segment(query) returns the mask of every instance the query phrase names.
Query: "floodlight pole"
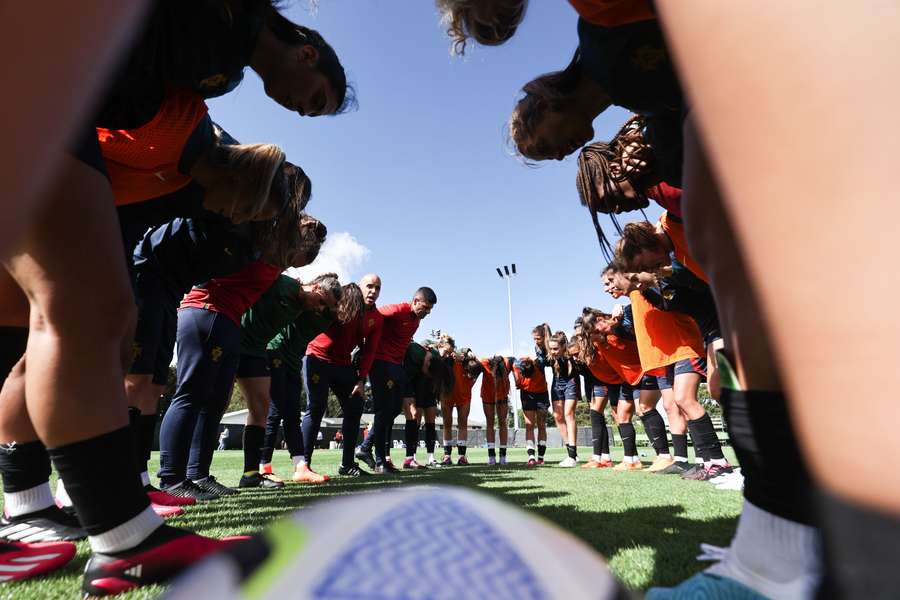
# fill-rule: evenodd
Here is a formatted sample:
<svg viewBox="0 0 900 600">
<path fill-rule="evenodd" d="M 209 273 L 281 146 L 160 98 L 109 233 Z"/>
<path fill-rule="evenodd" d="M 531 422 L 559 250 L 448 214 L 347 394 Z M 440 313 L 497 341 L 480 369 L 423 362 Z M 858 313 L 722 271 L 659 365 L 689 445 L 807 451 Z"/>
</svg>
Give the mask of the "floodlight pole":
<svg viewBox="0 0 900 600">
<path fill-rule="evenodd" d="M 503 271 L 499 267 L 495 270 L 501 278 L 506 280 L 508 295 L 508 319 L 510 342 L 510 350 L 513 356 L 516 357 L 512 312 L 511 289 L 511 277 L 517 273 L 515 263 L 513 263 L 511 273 L 509 266 L 505 265 L 502 267 Z M 520 403 L 520 396 L 518 388 L 513 387 L 514 432 L 520 429 L 518 412 Z"/>
</svg>

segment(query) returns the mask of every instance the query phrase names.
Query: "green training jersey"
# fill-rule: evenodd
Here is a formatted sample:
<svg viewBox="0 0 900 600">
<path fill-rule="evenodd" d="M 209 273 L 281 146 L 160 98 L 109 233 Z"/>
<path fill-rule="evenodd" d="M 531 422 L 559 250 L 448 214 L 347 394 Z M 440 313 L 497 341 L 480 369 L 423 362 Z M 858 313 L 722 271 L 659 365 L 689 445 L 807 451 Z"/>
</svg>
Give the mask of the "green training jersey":
<svg viewBox="0 0 900 600">
<path fill-rule="evenodd" d="M 298 281 L 285 275 L 280 275 L 270 288 L 266 291 L 260 299 L 244 313 L 241 319 L 241 353 L 253 356 L 265 357 L 267 344 L 285 327 L 299 316 L 302 310 L 299 299 L 301 286 Z"/>
<path fill-rule="evenodd" d="M 302 367 L 302 361 L 309 343 L 315 337 L 328 329 L 335 320 L 334 316 L 329 313 L 319 313 L 308 311 L 300 314 L 296 319 L 281 330 L 268 344 L 268 350 L 273 353 L 275 357 L 280 359 L 292 370 L 299 371 Z"/>
</svg>

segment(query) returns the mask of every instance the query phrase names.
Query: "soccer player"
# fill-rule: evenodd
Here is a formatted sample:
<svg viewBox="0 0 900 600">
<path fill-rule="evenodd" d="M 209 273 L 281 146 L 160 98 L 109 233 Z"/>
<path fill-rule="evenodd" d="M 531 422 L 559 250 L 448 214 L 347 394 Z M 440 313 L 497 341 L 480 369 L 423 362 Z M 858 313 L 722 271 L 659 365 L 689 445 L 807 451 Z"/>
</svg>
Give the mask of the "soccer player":
<svg viewBox="0 0 900 600">
<path fill-rule="evenodd" d="M 467 41 L 470 37 L 480 44 L 494 46 L 503 44 L 514 35 L 525 14 L 527 7 L 527 0 L 437 0 L 436 5 L 442 16 L 442 21 L 447 27 L 447 33 L 451 39 L 453 52 L 459 55 L 464 55 Z"/>
<path fill-rule="evenodd" d="M 551 386 L 551 398 L 554 420 L 566 447 L 567 457 L 558 463 L 560 467 L 570 468 L 577 466 L 577 430 L 575 422 L 575 410 L 577 402 L 581 395 L 580 380 L 580 375 L 574 362 L 568 354 L 568 340 L 564 332 L 559 331 L 551 335 L 547 341 L 548 363 L 553 372 L 553 378 Z"/>
<path fill-rule="evenodd" d="M 362 411 L 363 395 L 355 388 L 360 378 L 353 367 L 330 364 L 316 357 L 312 343 L 310 343 L 304 356 L 303 381 L 307 399 L 307 409 L 303 416 L 302 429 L 304 455 L 301 459 L 294 477 L 296 482 L 322 483 L 323 476 L 312 471 L 312 458 L 315 447 L 321 436 L 320 427 L 326 409 L 329 388 L 340 402 L 343 414 L 343 433 L 350 436 L 357 435 Z M 335 323 L 324 333 L 320 333 L 314 340 L 318 340 L 316 347 L 327 346 L 326 340 L 319 339 L 332 333 L 337 336 L 340 331 L 332 329 L 337 326 L 354 333 L 358 344 L 360 333 L 365 340 L 372 336 L 366 333 L 375 326 L 363 321 L 367 316 L 366 307 L 360 287 L 355 284 L 349 284 L 346 299 L 342 299 L 342 305 L 338 311 Z M 354 444 L 348 444 L 343 450 L 340 475 L 352 475 Z"/>
<path fill-rule="evenodd" d="M 377 310 L 383 318 L 382 334 L 369 376 L 372 387 L 376 411 L 371 430 L 355 456 L 369 464 L 374 462 L 374 471 L 379 474 L 394 473 L 399 470 L 389 462 L 390 433 L 394 419 L 402 410 L 403 393 L 406 389 L 405 374 L 402 363 L 407 348 L 420 323 L 431 311 L 438 299 L 430 287 L 421 287 L 415 293 L 411 302 L 384 306 Z M 374 446 L 374 460 L 370 457 Z"/>
<path fill-rule="evenodd" d="M 550 401 L 547 383 L 542 364 L 531 357 L 522 357 L 512 362 L 515 383 L 521 394 L 525 426 L 526 447 L 528 456 L 528 466 L 536 466 L 543 463 L 543 457 L 546 447 L 546 418 L 550 405 Z M 539 458 L 535 459 L 535 427 L 537 431 L 537 437 L 539 452 Z"/>
<path fill-rule="evenodd" d="M 413 342 L 408 347 L 404 360 L 409 386 L 408 394 L 412 394 L 412 398 L 404 397 L 404 412 L 406 416 L 405 441 L 406 449 L 406 457 L 403 464 L 403 469 L 418 469 L 437 465 L 434 455 L 436 440 L 436 427 L 437 399 L 444 396 L 451 391 L 452 374 L 436 349 Z M 425 440 L 427 456 L 426 466 L 419 464 L 415 458 L 419 437 L 419 430 L 423 417 L 425 422 Z"/>
<path fill-rule="evenodd" d="M 244 471 L 238 487 L 252 487 L 273 488 L 282 487 L 283 483 L 268 474 L 259 472 L 260 450 L 264 441 L 266 421 L 271 401 L 270 394 L 271 380 L 266 349 L 269 342 L 276 337 L 281 330 L 306 312 L 322 314 L 342 311 L 335 308 L 341 300 L 343 291 L 335 273 L 324 273 L 305 283 L 285 275 L 280 275 L 272 285 L 241 317 L 241 352 L 236 377 L 247 403 L 248 411 L 243 437 Z M 297 472 L 302 464 L 307 464 L 305 455 L 291 455 Z"/>
<path fill-rule="evenodd" d="M 471 406 L 472 388 L 482 371 L 481 364 L 470 349 L 463 348 L 458 352 L 454 352 L 446 359 L 449 363 L 452 370 L 454 383 L 452 389 L 441 398 L 441 405 L 444 442 L 444 455 L 441 462 L 442 466 L 452 465 L 452 455 L 453 408 L 457 410 L 457 436 L 456 445 L 458 453 L 457 465 L 466 466 L 469 462 L 466 456 L 468 435 L 467 421 Z"/>
<path fill-rule="evenodd" d="M 480 394 L 486 421 L 486 435 L 488 454 L 488 464 L 493 465 L 497 463 L 497 450 L 499 450 L 499 465 L 507 465 L 508 422 L 509 406 L 511 361 L 504 357 L 496 355 L 490 358 L 482 358 L 480 362 L 482 366 L 482 381 L 480 389 Z M 495 441 L 495 414 L 499 437 L 499 445 Z"/>
</svg>

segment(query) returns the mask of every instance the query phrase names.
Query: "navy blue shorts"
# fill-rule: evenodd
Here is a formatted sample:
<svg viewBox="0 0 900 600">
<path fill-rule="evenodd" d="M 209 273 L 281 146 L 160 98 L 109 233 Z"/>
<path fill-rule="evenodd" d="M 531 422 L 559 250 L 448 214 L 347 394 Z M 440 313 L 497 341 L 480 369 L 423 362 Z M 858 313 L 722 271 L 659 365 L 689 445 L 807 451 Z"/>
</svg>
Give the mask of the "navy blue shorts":
<svg viewBox="0 0 900 600">
<path fill-rule="evenodd" d="M 534 411 L 539 410 L 548 411 L 550 407 L 550 400 L 548 392 L 531 392 L 523 390 L 522 389 L 521 394 L 522 407 L 524 411 Z"/>
<path fill-rule="evenodd" d="M 270 377 L 269 361 L 267 356 L 259 356 L 241 353 L 240 360 L 236 375 L 237 379 L 249 378 Z"/>
<path fill-rule="evenodd" d="M 167 385 L 169 368 L 173 358 L 177 327 L 177 307 L 178 301 L 167 289 L 165 285 L 154 272 L 138 272 L 135 284 L 136 301 L 138 305 L 138 317 L 132 349 L 132 363 L 128 372 L 137 375 L 153 374 L 153 384 Z"/>
<path fill-rule="evenodd" d="M 577 400 L 581 397 L 580 382 L 578 376 L 570 378 L 555 377 L 550 389 L 550 393 L 552 401 Z"/>
<path fill-rule="evenodd" d="M 665 367 L 666 374 L 657 377 L 659 388 L 661 390 L 672 389 L 674 384 L 675 377 L 682 374 L 691 373 L 695 373 L 701 376 L 701 381 L 705 380 L 706 374 L 706 359 L 702 357 L 696 357 L 689 359 L 685 359 Z"/>
<path fill-rule="evenodd" d="M 420 409 L 429 408 L 437 407 L 437 397 L 435 393 L 433 384 L 430 379 L 423 374 L 419 374 L 410 384 L 414 391 L 415 406 Z"/>
<path fill-rule="evenodd" d="M 639 388 L 626 383 L 622 383 L 617 386 L 610 386 L 609 402 L 611 407 L 615 408 L 619 401 L 625 401 L 634 402 L 637 398 L 639 394 Z M 618 393 L 612 393 L 612 387 L 618 387 Z"/>
<path fill-rule="evenodd" d="M 659 377 L 654 375 L 644 374 L 637 387 L 637 389 L 642 390 L 656 391 L 663 388 L 660 387 Z"/>
<path fill-rule="evenodd" d="M 594 379 L 592 387 L 592 397 L 607 398 L 613 402 L 617 402 L 619 396 L 621 384 L 608 384 L 598 380 Z"/>
</svg>

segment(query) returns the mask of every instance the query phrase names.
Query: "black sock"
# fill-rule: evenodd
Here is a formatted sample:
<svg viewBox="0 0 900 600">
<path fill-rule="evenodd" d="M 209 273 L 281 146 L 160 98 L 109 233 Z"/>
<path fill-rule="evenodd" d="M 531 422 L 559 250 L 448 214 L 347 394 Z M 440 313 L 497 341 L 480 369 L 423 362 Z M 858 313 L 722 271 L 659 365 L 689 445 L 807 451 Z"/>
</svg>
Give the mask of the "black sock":
<svg viewBox="0 0 900 600">
<path fill-rule="evenodd" d="M 502 458 L 506 457 L 507 453 L 507 448 L 504 446 L 499 448 L 499 456 Z"/>
<path fill-rule="evenodd" d="M 608 452 L 608 437 L 607 440 L 607 450 L 604 452 L 603 447 L 603 438 L 606 433 L 606 427 L 603 414 L 595 410 L 591 410 L 590 413 L 592 437 L 593 454 L 599 456 L 604 453 L 609 453 Z"/>
<path fill-rule="evenodd" d="M 687 434 L 675 434 L 671 434 L 674 456 L 681 457 L 685 459 L 687 458 Z"/>
<path fill-rule="evenodd" d="M 825 555 L 824 577 L 817 596 L 819 600 L 843 598 L 885 598 L 896 597 L 900 584 L 900 572 L 897 568 L 896 550 L 900 536 L 900 519 L 894 515 L 850 504 L 833 496 L 822 493 L 819 498 L 820 512 L 823 519 L 823 535 Z"/>
<path fill-rule="evenodd" d="M 665 427 L 665 423 L 657 409 L 653 408 L 645 413 L 640 417 L 652 447 L 657 454 L 668 454 L 669 450 Z"/>
<path fill-rule="evenodd" d="M 406 420 L 405 427 L 405 434 L 406 456 L 408 458 L 414 457 L 418 446 L 419 428 L 417 421 L 413 420 Z"/>
<path fill-rule="evenodd" d="M 709 457 L 706 453 L 706 448 L 702 445 L 697 431 L 693 421 L 687 419 L 687 425 L 692 444 L 694 448 L 696 457 L 701 458 L 704 462 L 709 460 Z"/>
<path fill-rule="evenodd" d="M 445 455 L 450 456 L 452 452 L 452 444 L 445 443 L 443 447 L 444 453 Z"/>
<path fill-rule="evenodd" d="M 3 478 L 3 491 L 9 493 L 24 491 L 48 482 L 51 472 L 50 456 L 41 441 L 33 441 L 22 444 L 16 443 L 0 444 L 0 472 Z"/>
<path fill-rule="evenodd" d="M 636 435 L 635 429 L 632 423 L 626 423 L 617 425 L 622 442 L 625 456 L 637 456 Z"/>
<path fill-rule="evenodd" d="M 146 466 L 142 459 L 143 455 L 143 449 L 141 441 L 141 434 L 140 409 L 136 407 L 128 407 L 129 427 L 134 468 L 139 475 L 144 471 Z"/>
<path fill-rule="evenodd" d="M 566 448 L 568 457 L 573 459 L 577 459 L 577 447 L 573 445 L 566 444 Z"/>
<path fill-rule="evenodd" d="M 457 449 L 459 456 L 466 456 L 467 446 L 465 441 L 461 442 L 457 442 Z"/>
<path fill-rule="evenodd" d="M 539 458 L 543 458 L 546 452 L 546 443 L 540 443 L 539 441 L 538 446 L 538 456 Z"/>
<path fill-rule="evenodd" d="M 488 454 L 489 458 L 496 458 L 496 452 L 495 447 L 491 446 L 489 447 L 488 448 Z"/>
<path fill-rule="evenodd" d="M 692 421 L 688 420 L 688 425 L 692 432 L 694 438 L 695 448 L 700 448 L 701 456 L 706 460 L 724 459 L 724 455 L 713 424 L 708 414 L 704 414 L 701 418 Z"/>
<path fill-rule="evenodd" d="M 815 525 L 813 518 L 815 511 L 813 486 L 792 428 L 785 398 L 782 393 L 770 391 L 735 391 L 723 387 L 721 401 L 730 439 L 744 477 L 744 497 L 755 506 L 786 519 L 808 525 Z"/>
<path fill-rule="evenodd" d="M 436 442 L 436 428 L 435 423 L 431 423 L 425 422 L 425 433 L 426 451 L 430 454 L 434 453 Z"/>
<path fill-rule="evenodd" d="M 89 535 L 98 535 L 122 524 L 138 515 L 149 506 L 149 500 L 141 484 L 139 474 L 134 472 L 131 433 L 128 426 L 93 438 L 47 450 L 75 507 L 80 522 Z"/>
<path fill-rule="evenodd" d="M 244 473 L 258 472 L 261 453 L 261 448 L 265 435 L 265 428 L 260 426 L 252 425 L 248 425 L 244 427 L 243 438 L 244 464 Z"/>
</svg>

